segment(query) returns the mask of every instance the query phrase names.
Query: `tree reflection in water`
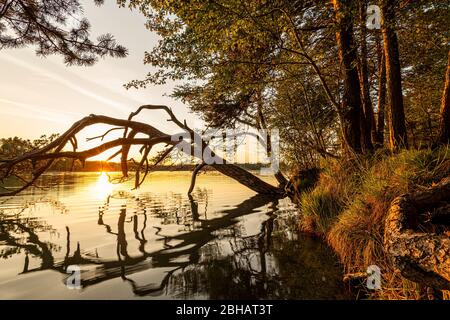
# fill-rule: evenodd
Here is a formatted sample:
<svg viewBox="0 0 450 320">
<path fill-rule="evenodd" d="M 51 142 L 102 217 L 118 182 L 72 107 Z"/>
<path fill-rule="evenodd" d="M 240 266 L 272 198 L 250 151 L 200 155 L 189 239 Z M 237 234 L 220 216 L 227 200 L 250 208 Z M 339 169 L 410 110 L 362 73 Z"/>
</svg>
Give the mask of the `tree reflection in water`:
<svg viewBox="0 0 450 320">
<path fill-rule="evenodd" d="M 153 198 L 150 194 L 134 198 L 125 193 L 117 193 L 115 197 L 130 198 L 134 201 L 133 206 L 124 205 L 120 208 L 116 227 L 105 223 L 105 215 L 112 214 L 110 207 L 111 195 L 98 212 L 98 225 L 104 227 L 106 232 L 116 237 L 116 259 L 106 259 L 93 253 L 84 252 L 78 242 L 75 252 L 70 253 L 71 240 L 70 228 L 66 226 L 66 252 L 63 259 L 54 259 L 54 253 L 63 250 L 60 246 L 39 240 L 38 233 L 56 231 L 42 220 L 20 217 L 20 213 L 6 215 L 0 211 L 0 243 L 4 249 L 0 252 L 0 257 L 5 259 L 25 251 L 23 274 L 51 269 L 62 273 L 64 283 L 67 277 L 66 270 L 69 265 L 79 265 L 82 270 L 82 284 L 84 288 L 119 277 L 129 284 L 134 294 L 138 296 L 163 296 L 179 298 L 242 299 L 329 299 L 348 298 L 341 282 L 341 271 L 333 254 L 321 243 L 297 232 L 295 215 L 279 209 L 278 200 L 256 195 L 231 208 L 223 211 L 211 218 L 207 218 L 208 192 L 199 189 L 186 203 L 180 195 L 174 194 L 172 199 L 176 204 L 176 210 L 166 210 L 163 202 Z M 133 277 L 141 272 L 156 268 L 163 268 L 168 271 L 156 281 L 147 283 Z M 148 225 L 148 216 L 159 218 L 162 225 L 175 224 L 184 227 L 183 232 L 168 235 L 159 227 Z M 150 227 L 163 245 L 161 250 L 147 251 L 146 233 Z M 253 214 L 264 215 L 263 221 L 251 222 L 260 224 L 258 231 L 248 235 L 244 219 Z M 40 267 L 29 268 L 29 255 L 40 258 Z M 139 254 L 129 254 L 129 241 L 136 241 Z M 205 205 L 205 214 L 199 215 L 199 202 Z M 132 224 L 132 234 L 126 234 L 126 224 Z M 52 201 L 56 207 L 62 205 Z"/>
</svg>

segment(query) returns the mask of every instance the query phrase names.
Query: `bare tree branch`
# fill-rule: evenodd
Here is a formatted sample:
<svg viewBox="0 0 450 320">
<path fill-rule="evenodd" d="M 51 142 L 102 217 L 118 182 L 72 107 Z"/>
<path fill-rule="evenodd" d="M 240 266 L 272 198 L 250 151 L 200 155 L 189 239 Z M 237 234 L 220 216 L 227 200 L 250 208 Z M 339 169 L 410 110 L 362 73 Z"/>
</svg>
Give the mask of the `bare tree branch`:
<svg viewBox="0 0 450 320">
<path fill-rule="evenodd" d="M 188 194 L 191 194 L 195 186 L 196 180 L 197 175 L 201 169 L 205 166 L 206 166 L 206 163 L 202 162 L 203 163 L 198 164 L 193 171 L 192 175 L 191 182 L 188 192 Z"/>
<path fill-rule="evenodd" d="M 168 148 L 159 154 L 153 166 L 161 162 L 177 147 L 180 142 L 172 139 L 172 135 L 164 133 L 148 124 L 131 120 L 143 110 L 164 110 L 169 116 L 170 120 L 174 122 L 177 126 L 191 134 L 190 141 L 183 141 L 192 146 L 186 150 L 180 150 L 195 157 L 198 153 L 192 152 L 199 147 L 202 155 L 206 153 L 215 157 L 216 162 L 209 165 L 225 175 L 230 177 L 258 193 L 282 196 L 284 191 L 263 181 L 247 171 L 232 164 L 227 164 L 225 160 L 217 156 L 200 136 L 184 123 L 177 119 L 170 108 L 166 106 L 152 105 L 143 105 L 129 116 L 128 120 L 118 119 L 100 115 L 91 115 L 76 122 L 69 129 L 56 139 L 41 148 L 32 151 L 11 159 L 6 159 L 0 162 L 0 180 L 13 176 L 23 171 L 27 171 L 31 162 L 33 168 L 30 181 L 24 180 L 24 185 L 13 191 L 0 194 L 0 196 L 7 196 L 14 195 L 33 185 L 41 175 L 49 169 L 56 159 L 64 158 L 78 160 L 83 163 L 88 159 L 117 147 L 122 147 L 119 151 L 113 154 L 109 160 L 121 154 L 121 162 L 123 178 L 128 176 L 128 156 L 132 145 L 142 145 L 143 155 L 136 169 L 135 188 L 140 187 L 151 168 L 148 161 L 149 154 L 153 146 L 164 142 Z M 98 138 L 103 139 L 107 134 L 118 127 L 124 130 L 124 136 L 104 143 L 88 150 L 78 151 L 78 146 L 76 135 L 86 128 L 98 124 L 103 124 L 115 126 Z M 69 142 L 72 146 L 72 151 L 63 151 Z M 139 134 L 144 134 L 149 138 L 135 138 Z M 195 176 L 203 166 L 198 166 L 194 172 Z M 144 170 L 142 180 L 140 173 Z"/>
</svg>

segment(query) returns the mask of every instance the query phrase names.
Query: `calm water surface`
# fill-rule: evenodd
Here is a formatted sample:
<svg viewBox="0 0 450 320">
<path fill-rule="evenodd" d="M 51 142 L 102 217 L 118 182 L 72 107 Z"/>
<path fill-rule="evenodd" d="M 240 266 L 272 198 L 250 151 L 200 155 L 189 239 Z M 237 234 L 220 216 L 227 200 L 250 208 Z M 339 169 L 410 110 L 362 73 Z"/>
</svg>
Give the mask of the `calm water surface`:
<svg viewBox="0 0 450 320">
<path fill-rule="evenodd" d="M 334 254 L 320 242 L 298 232 L 296 225 L 296 209 L 288 199 L 276 200 L 259 196 L 229 178 L 214 173 L 200 174 L 195 191 L 190 198 L 186 194 L 190 180 L 190 172 L 157 172 L 152 173 L 140 190 L 132 191 L 132 183 L 110 184 L 106 175 L 97 173 L 49 174 L 43 179 L 60 183 L 48 190 L 31 189 L 16 197 L 0 198 L 0 299 L 17 299 L 344 299 L 349 297 L 342 283 L 341 269 Z M 80 265 L 82 289 L 70 291 L 66 285 L 69 265 Z"/>
</svg>

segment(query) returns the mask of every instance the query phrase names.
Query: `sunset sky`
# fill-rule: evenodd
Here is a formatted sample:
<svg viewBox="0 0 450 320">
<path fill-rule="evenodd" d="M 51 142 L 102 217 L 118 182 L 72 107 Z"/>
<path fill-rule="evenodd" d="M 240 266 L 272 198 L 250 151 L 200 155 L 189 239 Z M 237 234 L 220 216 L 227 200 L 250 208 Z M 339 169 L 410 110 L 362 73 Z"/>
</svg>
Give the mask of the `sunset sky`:
<svg viewBox="0 0 450 320">
<path fill-rule="evenodd" d="M 181 118 L 192 124 L 199 123 L 195 116 L 191 115 L 183 104 L 163 95 L 171 92 L 173 85 L 155 86 L 138 90 L 133 89 L 127 90 L 122 86 L 131 80 L 144 78 L 151 66 L 143 66 L 144 51 L 151 49 L 157 42 L 157 36 L 144 28 L 145 19 L 137 12 L 132 12 L 127 8 L 119 8 L 114 1 L 108 1 L 103 7 L 96 7 L 91 0 L 82 0 L 85 10 L 85 14 L 92 24 L 92 33 L 93 37 L 109 32 L 113 34 L 119 43 L 125 45 L 129 51 L 129 57 L 122 59 L 107 58 L 90 67 L 65 66 L 61 56 L 50 56 L 46 58 L 36 57 L 33 47 L 0 51 L 0 137 L 16 136 L 33 139 L 43 134 L 60 133 L 66 130 L 72 123 L 89 114 L 105 114 L 115 117 L 126 117 L 140 105 L 145 103 L 154 104 L 165 104 L 171 106 Z M 150 111 L 140 118 L 165 131 L 174 131 L 174 127 L 162 117 Z M 94 133 L 100 129 L 93 129 Z"/>
<path fill-rule="evenodd" d="M 55 55 L 44 58 L 36 56 L 34 47 L 0 51 L 0 134 L 0 138 L 17 136 L 28 139 L 35 139 L 44 134 L 61 133 L 68 129 L 72 123 L 90 114 L 104 114 L 112 117 L 125 118 L 142 104 L 164 104 L 170 106 L 181 120 L 186 119 L 190 127 L 201 128 L 202 124 L 198 117 L 189 112 L 188 107 L 168 96 L 172 91 L 174 83 L 161 86 L 151 86 L 146 89 L 126 89 L 122 86 L 131 80 L 144 78 L 152 68 L 143 64 L 144 51 L 148 51 L 156 45 L 158 40 L 157 35 L 147 30 L 144 25 L 145 19 L 139 12 L 119 7 L 113 0 L 100 7 L 95 6 L 91 0 L 82 0 L 86 15 L 92 26 L 92 39 L 103 33 L 112 33 L 120 44 L 126 46 L 129 51 L 128 57 L 122 59 L 106 58 L 90 67 L 66 66 L 62 57 Z M 179 132 L 178 128 L 166 120 L 167 116 L 161 111 L 147 112 L 136 118 L 145 121 L 163 131 L 169 133 Z M 106 131 L 104 126 L 90 128 L 77 136 L 81 149 L 92 147 L 99 141 L 87 143 L 85 138 L 99 135 Z M 254 161 L 254 151 L 247 145 L 239 147 L 238 161 L 243 162 Z M 115 152 L 112 150 L 94 159 L 105 159 Z M 122 131 L 115 131 L 108 138 L 120 137 Z"/>
</svg>

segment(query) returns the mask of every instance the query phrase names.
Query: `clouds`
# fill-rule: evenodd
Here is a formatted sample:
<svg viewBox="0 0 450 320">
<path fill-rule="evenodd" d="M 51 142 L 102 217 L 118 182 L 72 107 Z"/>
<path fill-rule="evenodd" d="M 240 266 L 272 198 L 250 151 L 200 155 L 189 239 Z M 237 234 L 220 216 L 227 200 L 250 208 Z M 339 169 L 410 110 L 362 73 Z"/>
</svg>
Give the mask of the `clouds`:
<svg viewBox="0 0 450 320">
<path fill-rule="evenodd" d="M 170 93 L 175 85 L 155 86 L 142 90 L 126 90 L 122 85 L 134 79 L 142 78 L 151 68 L 143 65 L 143 53 L 157 44 L 157 36 L 144 28 L 145 18 L 140 16 L 137 12 L 121 9 L 114 3 L 108 3 L 99 8 L 92 5 L 92 1 L 82 1 L 86 9 L 86 15 L 93 25 L 93 34 L 111 32 L 122 43 L 130 49 L 130 55 L 123 59 L 102 59 L 92 67 L 66 67 L 62 58 L 56 55 L 44 59 L 36 56 L 33 48 L 10 50 L 0 50 L 0 137 L 17 136 L 28 138 L 36 138 L 43 134 L 62 133 L 74 122 L 90 114 L 104 114 L 112 117 L 125 118 L 143 104 L 163 104 L 172 107 L 181 120 L 186 119 L 189 124 L 195 123 L 198 119 L 188 112 L 188 108 L 180 102 L 163 95 Z M 180 130 L 171 123 L 166 121 L 167 117 L 163 112 L 144 112 L 136 118 L 170 134 Z"/>
<path fill-rule="evenodd" d="M 34 63 L 29 62 L 25 59 L 21 59 L 14 57 L 12 53 L 2 52 L 0 56 L 0 60 L 4 60 L 6 62 L 25 69 L 29 72 L 36 74 L 44 78 L 49 79 L 51 83 L 56 83 L 64 86 L 68 89 L 82 95 L 86 96 L 92 100 L 108 106 L 115 109 L 121 113 L 127 114 L 132 111 L 132 108 L 123 102 L 118 102 L 114 99 L 107 97 L 111 95 L 113 96 L 117 94 L 105 92 L 109 90 L 102 87 L 87 79 L 83 79 L 79 77 L 68 68 L 61 71 L 60 66 L 53 64 L 49 61 L 45 64 L 51 68 L 44 68 Z M 131 102 L 137 104 L 133 99 L 125 98 Z"/>
<path fill-rule="evenodd" d="M 63 112 L 55 113 L 54 110 L 42 106 L 32 105 L 6 99 L 0 98 L 0 105 L 2 106 L 0 109 L 0 114 L 6 115 L 12 117 L 23 117 L 42 120 L 50 122 L 55 122 L 61 124 L 70 124 L 77 119 L 74 113 Z M 8 121 L 6 118 L 4 121 Z"/>
</svg>

